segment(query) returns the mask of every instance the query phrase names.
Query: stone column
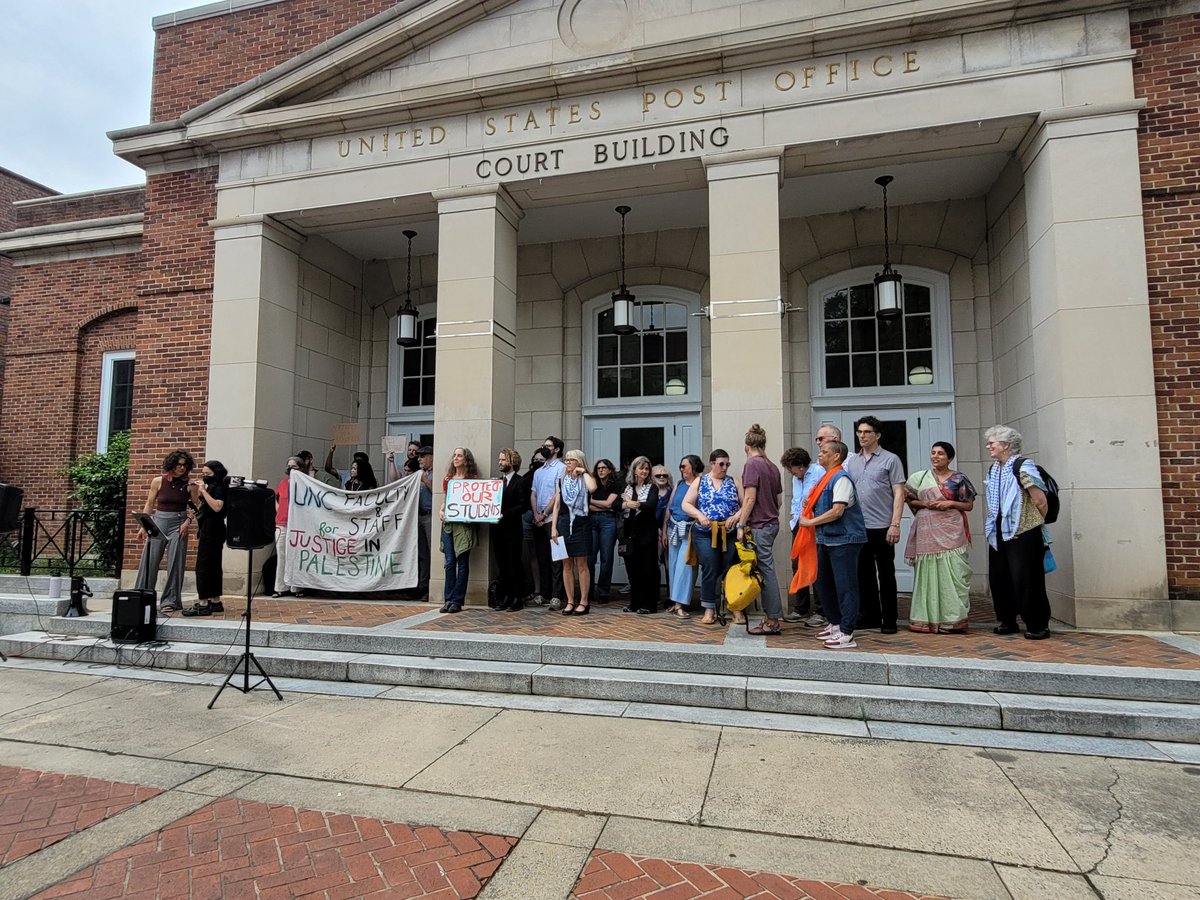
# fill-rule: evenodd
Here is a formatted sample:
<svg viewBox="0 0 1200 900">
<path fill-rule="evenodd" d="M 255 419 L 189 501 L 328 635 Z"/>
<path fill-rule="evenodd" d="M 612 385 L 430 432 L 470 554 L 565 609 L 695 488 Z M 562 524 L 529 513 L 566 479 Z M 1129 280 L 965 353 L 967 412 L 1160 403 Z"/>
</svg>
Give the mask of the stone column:
<svg viewBox="0 0 1200 900">
<path fill-rule="evenodd" d="M 1069 110 L 1042 121 L 1020 152 L 1025 178 L 1033 350 L 1033 394 L 1037 431 L 1026 447 L 1062 486 L 1063 510 L 1059 522 L 1051 527 L 1058 570 L 1046 580 L 1055 616 L 1081 626 L 1170 629 L 1171 619 L 1166 590 L 1166 567 L 1149 310 L 1135 109 L 1077 114 Z"/>
<path fill-rule="evenodd" d="M 440 600 L 444 582 L 437 511 L 442 501 L 441 480 L 454 447 L 471 448 L 482 475 L 493 474 L 499 449 L 512 445 L 514 437 L 515 393 L 517 231 L 522 212 L 502 186 L 436 191 L 439 213 L 437 325 L 434 481 L 434 534 L 430 598 Z M 485 603 L 489 571 L 489 529 L 482 527 L 480 544 L 472 556 L 468 603 Z"/>
<path fill-rule="evenodd" d="M 294 411 L 299 275 L 298 255 L 304 237 L 267 217 L 216 226 L 207 430 L 205 455 L 223 461 L 231 473 L 270 481 L 273 487 L 282 477 L 287 457 L 294 452 Z M 234 582 L 245 577 L 247 556 L 227 553 L 225 567 L 228 591 L 245 592 L 244 580 L 239 589 Z M 254 558 L 256 570 L 267 557 L 267 551 L 258 551 Z"/>
<path fill-rule="evenodd" d="M 783 324 L 780 305 L 781 289 L 779 198 L 782 147 L 724 154 L 703 159 L 709 185 L 710 329 L 712 443 L 729 451 L 734 472 L 742 470 L 745 431 L 758 422 L 767 433 L 767 457 L 775 463 L 785 448 L 784 407 Z M 781 516 L 781 531 L 775 547 L 776 570 L 783 589 L 785 605 L 790 540 L 785 516 Z"/>
</svg>

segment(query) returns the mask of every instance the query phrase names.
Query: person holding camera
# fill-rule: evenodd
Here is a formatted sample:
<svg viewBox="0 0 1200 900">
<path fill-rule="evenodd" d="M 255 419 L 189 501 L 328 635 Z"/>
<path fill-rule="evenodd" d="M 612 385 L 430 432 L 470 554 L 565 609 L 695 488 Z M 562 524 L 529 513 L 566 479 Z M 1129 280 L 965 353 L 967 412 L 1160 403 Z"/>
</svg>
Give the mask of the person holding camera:
<svg viewBox="0 0 1200 900">
<path fill-rule="evenodd" d="M 229 480 L 227 470 L 220 461 L 210 460 L 203 463 L 201 477 L 191 482 L 191 505 L 196 513 L 198 538 L 195 568 L 198 602 L 190 608 L 183 610 L 183 615 L 188 617 L 205 616 L 225 612 L 221 597 L 223 589 L 223 546 L 226 538 L 225 505 Z"/>
</svg>

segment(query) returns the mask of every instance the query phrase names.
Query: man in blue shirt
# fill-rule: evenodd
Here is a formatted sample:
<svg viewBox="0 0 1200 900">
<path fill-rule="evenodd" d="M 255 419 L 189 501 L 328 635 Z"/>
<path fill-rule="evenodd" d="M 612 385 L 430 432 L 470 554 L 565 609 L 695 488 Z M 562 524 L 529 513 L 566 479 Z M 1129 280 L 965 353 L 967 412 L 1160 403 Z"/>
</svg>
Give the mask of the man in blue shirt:
<svg viewBox="0 0 1200 900">
<path fill-rule="evenodd" d="M 541 445 L 546 457 L 545 463 L 534 473 L 530 501 L 535 531 L 535 548 L 539 569 L 539 579 L 542 591 L 551 595 L 550 607 L 552 611 L 562 610 L 564 603 L 562 563 L 552 561 L 550 542 L 552 522 L 549 517 L 559 483 L 565 472 L 565 466 L 561 459 L 566 444 L 559 437 L 549 436 Z"/>
</svg>

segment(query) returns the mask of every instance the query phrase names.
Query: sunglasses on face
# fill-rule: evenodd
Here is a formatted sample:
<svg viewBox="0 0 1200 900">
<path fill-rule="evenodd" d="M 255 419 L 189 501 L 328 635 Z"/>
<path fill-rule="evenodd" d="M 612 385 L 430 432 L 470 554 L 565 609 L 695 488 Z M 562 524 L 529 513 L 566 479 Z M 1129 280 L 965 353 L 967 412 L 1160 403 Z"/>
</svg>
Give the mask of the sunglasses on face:
<svg viewBox="0 0 1200 900">
<path fill-rule="evenodd" d="M 718 461 L 713 464 L 718 467 L 727 468 L 730 466 L 730 461 L 726 460 L 722 461 Z"/>
</svg>

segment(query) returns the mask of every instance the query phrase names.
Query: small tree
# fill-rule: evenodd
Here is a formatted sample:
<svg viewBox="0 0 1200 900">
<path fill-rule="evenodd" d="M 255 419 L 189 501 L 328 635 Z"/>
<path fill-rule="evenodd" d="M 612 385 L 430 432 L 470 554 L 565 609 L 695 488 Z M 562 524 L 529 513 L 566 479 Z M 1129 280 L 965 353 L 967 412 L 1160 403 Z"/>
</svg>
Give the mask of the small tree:
<svg viewBox="0 0 1200 900">
<path fill-rule="evenodd" d="M 91 517 L 96 552 L 102 566 L 109 571 L 116 571 L 121 555 L 129 457 L 129 432 L 120 432 L 110 436 L 107 452 L 85 454 L 75 459 L 68 468 L 67 473 L 74 486 L 69 495 Z"/>
</svg>

